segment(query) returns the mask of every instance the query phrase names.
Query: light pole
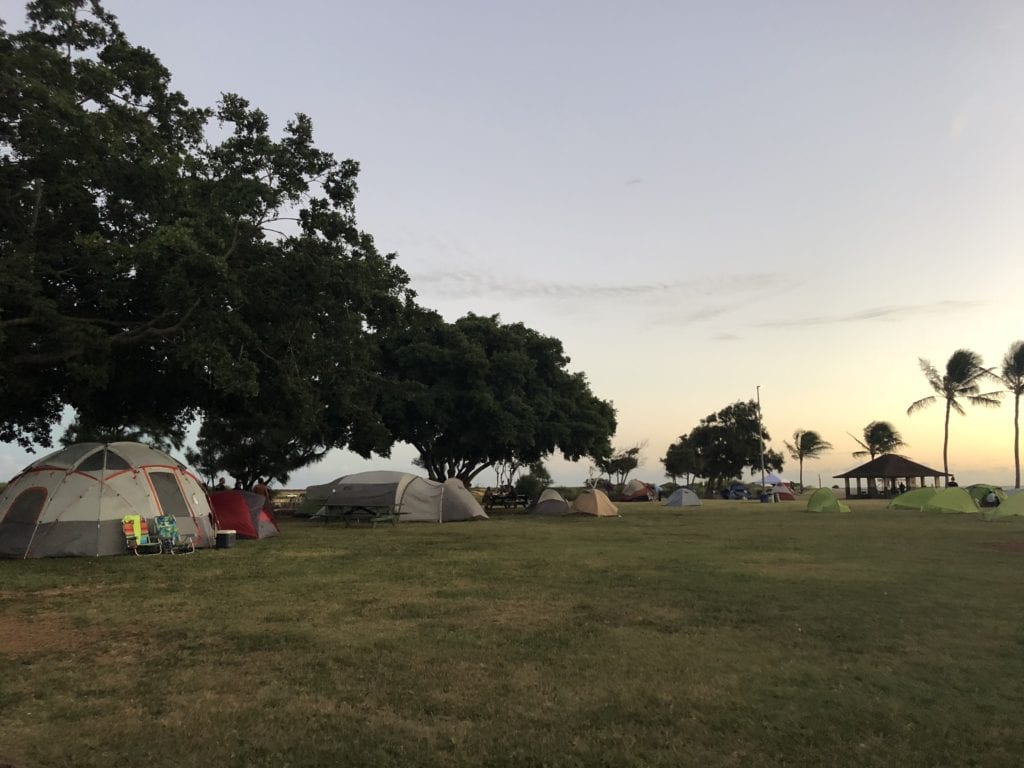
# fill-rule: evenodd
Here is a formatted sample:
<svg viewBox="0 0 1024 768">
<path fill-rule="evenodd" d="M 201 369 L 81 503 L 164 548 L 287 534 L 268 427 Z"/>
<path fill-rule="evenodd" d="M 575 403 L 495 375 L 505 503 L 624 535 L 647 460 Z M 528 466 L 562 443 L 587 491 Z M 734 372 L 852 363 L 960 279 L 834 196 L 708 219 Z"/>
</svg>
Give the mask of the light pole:
<svg viewBox="0 0 1024 768">
<path fill-rule="evenodd" d="M 759 396 L 760 385 L 756 385 L 757 395 L 757 401 L 758 423 L 759 436 L 760 454 L 761 476 L 762 493 L 764 492 L 765 478 L 764 455 L 764 451 L 763 430 L 761 417 L 760 394 Z"/>
</svg>

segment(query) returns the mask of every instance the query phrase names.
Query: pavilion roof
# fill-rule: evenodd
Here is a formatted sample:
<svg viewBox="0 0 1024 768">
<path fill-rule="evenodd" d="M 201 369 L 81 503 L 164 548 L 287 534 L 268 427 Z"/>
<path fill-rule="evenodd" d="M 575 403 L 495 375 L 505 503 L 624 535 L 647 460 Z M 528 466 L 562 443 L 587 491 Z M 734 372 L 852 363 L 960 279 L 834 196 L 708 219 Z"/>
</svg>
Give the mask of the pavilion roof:
<svg viewBox="0 0 1024 768">
<path fill-rule="evenodd" d="M 947 474 L 939 470 L 933 469 L 895 454 L 885 454 L 840 475 L 833 476 L 837 478 L 886 478 L 929 477 L 941 477 Z"/>
</svg>

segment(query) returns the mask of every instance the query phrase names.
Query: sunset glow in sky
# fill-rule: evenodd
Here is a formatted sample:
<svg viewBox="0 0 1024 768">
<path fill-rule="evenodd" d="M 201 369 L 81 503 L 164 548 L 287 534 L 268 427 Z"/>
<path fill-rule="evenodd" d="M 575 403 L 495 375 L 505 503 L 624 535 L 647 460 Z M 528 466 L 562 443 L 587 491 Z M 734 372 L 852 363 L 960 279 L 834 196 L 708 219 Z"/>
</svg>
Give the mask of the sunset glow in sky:
<svg viewBox="0 0 1024 768">
<path fill-rule="evenodd" d="M 805 467 L 805 482 L 817 484 L 858 464 L 853 440 L 871 420 L 890 420 L 908 443 L 905 456 L 941 470 L 943 405 L 907 417 L 908 404 L 931 392 L 917 364 L 921 356 L 941 369 L 954 349 L 973 348 L 993 367 L 1024 329 L 1024 6 L 1017 2 L 793 3 L 558 2 L 243 2 L 107 0 L 130 40 L 155 51 L 193 105 L 213 105 L 221 92 L 236 91 L 267 112 L 278 129 L 299 110 L 312 116 L 319 147 L 361 162 L 358 221 L 409 272 L 420 302 L 452 320 L 469 311 L 521 322 L 562 340 L 573 364 L 618 411 L 617 447 L 648 441 L 641 479 L 661 481 L 664 449 L 707 414 L 759 392 L 775 450 L 798 428 L 817 430 L 836 449 Z M 999 408 L 951 417 L 950 466 L 960 482 L 1013 483 L 1013 400 Z M 367 462 L 340 453 L 294 475 L 288 486 L 300 487 L 368 467 L 407 469 L 412 450 L 398 446 L 392 459 Z M 559 483 L 580 484 L 587 465 L 552 461 L 548 466 Z M 10 477 L 34 457 L 2 445 L 0 475 Z M 23 27 L 23 4 L 0 0 L 8 29 Z M 795 461 L 781 474 L 796 479 Z"/>
</svg>

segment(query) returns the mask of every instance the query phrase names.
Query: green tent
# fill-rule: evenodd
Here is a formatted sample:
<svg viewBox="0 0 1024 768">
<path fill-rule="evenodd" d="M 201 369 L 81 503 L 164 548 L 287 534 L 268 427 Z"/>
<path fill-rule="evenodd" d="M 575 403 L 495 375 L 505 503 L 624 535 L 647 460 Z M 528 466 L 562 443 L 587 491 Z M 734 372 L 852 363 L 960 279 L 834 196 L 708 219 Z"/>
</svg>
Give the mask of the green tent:
<svg viewBox="0 0 1024 768">
<path fill-rule="evenodd" d="M 1006 519 L 1016 516 L 1024 516 L 1024 491 L 1008 495 L 997 507 L 984 509 L 985 520 L 995 520 Z"/>
<path fill-rule="evenodd" d="M 1004 490 L 1000 487 L 987 484 L 974 484 L 966 487 L 966 489 L 979 506 L 984 506 L 983 502 L 990 492 L 994 492 L 1000 504 L 1007 500 L 1007 495 Z"/>
<path fill-rule="evenodd" d="M 930 487 L 924 487 L 908 491 L 893 498 L 887 507 L 893 509 L 922 510 L 926 503 L 928 503 L 937 492 L 937 489 Z"/>
<path fill-rule="evenodd" d="M 959 513 L 979 513 L 979 507 L 965 488 L 952 487 L 938 490 L 930 500 L 923 506 L 923 511 L 928 512 Z"/>
<path fill-rule="evenodd" d="M 811 495 L 808 501 L 807 512 L 839 512 L 846 513 L 850 512 L 849 506 L 839 503 L 831 489 L 827 488 L 820 488 Z"/>
</svg>

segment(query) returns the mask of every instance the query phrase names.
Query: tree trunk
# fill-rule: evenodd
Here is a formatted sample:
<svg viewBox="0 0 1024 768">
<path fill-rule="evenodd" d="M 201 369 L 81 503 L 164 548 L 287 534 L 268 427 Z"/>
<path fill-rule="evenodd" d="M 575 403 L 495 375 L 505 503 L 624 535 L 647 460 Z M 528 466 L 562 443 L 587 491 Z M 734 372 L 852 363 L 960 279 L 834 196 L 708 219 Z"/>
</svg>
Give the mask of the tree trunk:
<svg viewBox="0 0 1024 768">
<path fill-rule="evenodd" d="M 1015 488 L 1020 490 L 1021 486 L 1020 456 L 1019 453 L 1019 409 L 1020 395 L 1016 393 L 1015 398 L 1014 431 L 1014 450 L 1015 472 Z"/>
<path fill-rule="evenodd" d="M 949 481 L 948 452 L 949 423 L 951 408 L 951 403 L 949 399 L 947 399 L 946 404 L 944 434 L 943 459 L 945 478 L 945 484 L 948 488 Z"/>
</svg>

